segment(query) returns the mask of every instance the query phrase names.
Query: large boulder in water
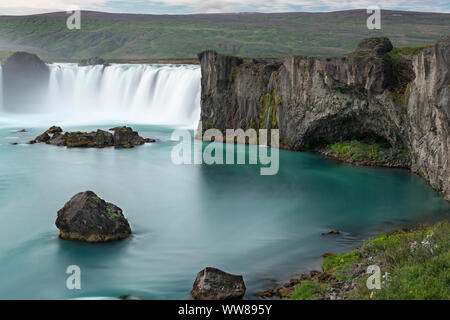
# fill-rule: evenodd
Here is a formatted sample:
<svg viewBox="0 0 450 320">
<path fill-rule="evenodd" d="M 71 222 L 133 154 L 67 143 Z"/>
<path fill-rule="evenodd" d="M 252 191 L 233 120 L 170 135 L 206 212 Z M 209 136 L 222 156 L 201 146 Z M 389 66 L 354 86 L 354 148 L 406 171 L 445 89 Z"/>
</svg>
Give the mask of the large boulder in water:
<svg viewBox="0 0 450 320">
<path fill-rule="evenodd" d="M 198 273 L 192 288 L 191 293 L 194 299 L 199 300 L 235 300 L 240 299 L 245 295 L 246 288 L 242 275 L 233 275 L 212 267 L 206 267 Z"/>
<path fill-rule="evenodd" d="M 63 239 L 76 240 L 90 242 L 105 242 L 124 239 L 128 237 L 131 233 L 131 229 L 127 220 L 124 216 L 121 209 L 113 204 L 106 202 L 91 191 L 87 191 L 78 193 L 74 196 L 58 211 L 58 215 L 55 223 L 59 230 L 59 237 Z"/>
<path fill-rule="evenodd" d="M 50 70 L 46 64 L 35 54 L 24 52 L 15 52 L 11 54 L 1 56 L 2 63 L 3 83 L 3 95 L 4 109 L 11 112 L 28 112 L 32 111 L 36 104 L 46 98 L 47 93 Z"/>
</svg>

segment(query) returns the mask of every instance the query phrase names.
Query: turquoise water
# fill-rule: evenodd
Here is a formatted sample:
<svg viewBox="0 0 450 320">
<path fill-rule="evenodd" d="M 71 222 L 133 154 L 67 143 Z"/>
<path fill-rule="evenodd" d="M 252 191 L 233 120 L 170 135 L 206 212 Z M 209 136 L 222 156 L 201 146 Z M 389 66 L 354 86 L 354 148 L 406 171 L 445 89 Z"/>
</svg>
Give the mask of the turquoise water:
<svg viewBox="0 0 450 320">
<path fill-rule="evenodd" d="M 197 272 L 206 266 L 214 266 L 232 273 L 243 274 L 247 287 L 246 298 L 255 298 L 254 294 L 273 285 L 272 279 L 281 283 L 298 273 L 319 266 L 321 253 L 342 251 L 356 246 L 367 236 L 396 227 L 448 218 L 450 206 L 420 178 L 403 170 L 364 168 L 340 164 L 313 154 L 280 151 L 280 172 L 274 176 L 259 176 L 259 167 L 247 165 L 181 165 L 171 164 L 170 153 L 176 142 L 170 141 L 171 128 L 151 126 L 133 126 L 142 136 L 156 138 L 161 141 L 129 150 L 101 149 L 69 149 L 41 144 L 11 146 L 10 142 L 26 142 L 47 128 L 27 128 L 27 133 L 13 133 L 22 127 L 2 123 L 0 130 L 0 299 L 59 299 L 90 297 L 117 297 L 123 295 L 134 295 L 147 299 L 190 299 L 189 292 Z M 76 192 L 92 190 L 101 197 L 121 207 L 131 224 L 133 235 L 124 241 L 106 244 L 89 244 L 60 240 L 55 225 L 56 213 Z M 67 290 L 65 269 L 70 265 L 78 265 L 81 269 L 81 290 Z M 108 129 L 112 124 L 87 127 L 63 127 L 68 130 Z M 338 228 L 344 235 L 336 237 L 324 237 L 319 234 Z"/>
</svg>

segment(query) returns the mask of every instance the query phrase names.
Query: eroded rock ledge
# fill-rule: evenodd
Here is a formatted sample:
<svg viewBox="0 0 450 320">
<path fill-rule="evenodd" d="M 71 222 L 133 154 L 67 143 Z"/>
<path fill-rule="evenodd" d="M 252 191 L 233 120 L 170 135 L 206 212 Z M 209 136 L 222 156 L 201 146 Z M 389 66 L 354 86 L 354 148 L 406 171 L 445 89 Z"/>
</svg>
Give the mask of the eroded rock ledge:
<svg viewBox="0 0 450 320">
<path fill-rule="evenodd" d="M 58 215 L 55 223 L 59 230 L 59 237 L 63 239 L 74 240 L 89 242 L 106 242 L 124 239 L 131 234 L 131 229 L 127 220 L 124 216 L 121 209 L 114 204 L 106 202 L 91 191 L 79 192 L 74 196 L 58 211 Z"/>
<path fill-rule="evenodd" d="M 44 143 L 59 146 L 65 146 L 70 148 L 75 147 L 87 147 L 100 148 L 111 147 L 113 146 L 117 148 L 132 148 L 137 145 L 141 145 L 147 143 L 152 143 L 156 141 L 155 139 L 141 137 L 137 132 L 132 130 L 132 128 L 123 126 L 124 127 L 117 127 L 109 129 L 115 133 L 112 133 L 99 129 L 93 132 L 67 132 L 63 133 L 63 130 L 59 127 L 53 126 L 33 140 L 29 142 L 30 144 L 39 143 Z"/>
<path fill-rule="evenodd" d="M 446 200 L 450 200 L 450 132 L 449 128 L 450 110 L 450 37 L 443 38 L 434 45 L 424 49 L 408 59 L 395 59 L 388 53 L 393 49 L 390 40 L 383 37 L 362 40 L 355 51 L 347 57 L 320 57 L 294 56 L 281 60 L 246 60 L 236 57 L 218 54 L 213 51 L 206 51 L 199 54 L 202 75 L 201 116 L 202 131 L 213 127 L 225 133 L 226 129 L 280 129 L 280 146 L 285 149 L 309 151 L 335 143 L 370 137 L 388 142 L 392 148 L 402 148 L 410 157 L 401 163 L 427 180 L 431 186 L 442 193 Z"/>
</svg>

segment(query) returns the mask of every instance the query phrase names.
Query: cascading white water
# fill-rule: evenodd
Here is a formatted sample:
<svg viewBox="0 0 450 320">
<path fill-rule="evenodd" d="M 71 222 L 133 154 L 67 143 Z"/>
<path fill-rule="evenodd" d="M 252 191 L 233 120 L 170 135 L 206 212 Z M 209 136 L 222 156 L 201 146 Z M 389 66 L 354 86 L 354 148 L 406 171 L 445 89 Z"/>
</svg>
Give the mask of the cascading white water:
<svg viewBox="0 0 450 320">
<path fill-rule="evenodd" d="M 142 65 L 118 64 L 105 67 L 99 65 L 95 66 L 79 67 L 75 64 L 50 64 L 50 77 L 47 101 L 39 104 L 39 112 L 45 112 L 59 115 L 73 122 L 112 121 L 125 121 L 137 123 L 150 124 L 180 125 L 192 128 L 196 127 L 200 117 L 200 67 L 191 65 Z"/>
</svg>

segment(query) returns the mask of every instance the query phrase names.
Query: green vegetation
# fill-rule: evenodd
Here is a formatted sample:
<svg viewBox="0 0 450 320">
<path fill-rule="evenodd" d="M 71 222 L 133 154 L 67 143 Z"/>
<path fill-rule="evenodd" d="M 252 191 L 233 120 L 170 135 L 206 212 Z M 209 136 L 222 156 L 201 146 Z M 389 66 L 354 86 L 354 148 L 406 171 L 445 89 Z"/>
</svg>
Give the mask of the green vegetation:
<svg viewBox="0 0 450 320">
<path fill-rule="evenodd" d="M 2 63 L 10 57 L 14 52 L 15 51 L 0 51 L 0 63 Z"/>
<path fill-rule="evenodd" d="M 449 241 L 450 229 L 450 224 L 446 220 L 431 227 L 424 227 L 408 233 L 401 232 L 388 236 L 383 236 L 365 242 L 360 250 L 365 251 L 383 266 L 383 272 L 387 272 L 391 275 L 379 291 L 375 292 L 374 297 L 378 299 L 441 299 L 446 300 L 450 299 L 450 276 L 449 272 L 450 262 L 450 245 Z M 364 298 L 370 295 L 369 290 L 365 285 L 351 294 L 351 298 Z"/>
<path fill-rule="evenodd" d="M 290 299 L 318 299 L 323 297 L 323 293 L 332 287 L 336 290 L 354 284 L 354 288 L 343 296 L 347 299 L 363 299 L 396 300 L 424 299 L 445 300 L 450 300 L 450 244 L 449 240 L 450 230 L 450 224 L 446 221 L 437 223 L 431 227 L 424 226 L 408 231 L 396 231 L 388 235 L 382 235 L 376 238 L 365 241 L 361 247 L 351 251 L 327 257 L 322 263 L 323 270 L 330 274 L 330 278 L 325 282 L 302 281 L 297 287 Z M 381 289 L 368 289 L 366 283 L 369 276 L 365 271 L 370 264 L 380 266 L 381 274 L 388 276 L 381 279 Z"/>
<path fill-rule="evenodd" d="M 183 58 L 195 58 L 198 53 L 204 50 L 212 49 L 222 53 L 251 57 L 281 57 L 291 55 L 344 55 L 353 51 L 361 39 L 373 36 L 388 36 L 395 46 L 415 46 L 434 42 L 447 33 L 450 28 L 449 14 L 417 13 L 411 14 L 403 12 L 384 21 L 382 30 L 369 30 L 365 27 L 367 16 L 365 10 L 350 11 L 322 14 L 286 13 L 264 14 L 194 15 L 178 16 L 125 16 L 82 12 L 81 30 L 67 30 L 66 25 L 66 15 L 57 16 L 0 17 L 0 41 L 6 50 L 22 50 L 34 52 L 43 58 L 63 60 L 100 56 L 110 59 Z"/>
<path fill-rule="evenodd" d="M 371 142 L 367 143 L 356 140 L 350 140 L 352 141 L 337 142 L 328 146 L 327 149 L 332 150 L 339 159 L 351 162 L 366 162 L 379 165 L 405 160 L 408 155 L 407 151 L 401 147 L 392 147 L 387 143 Z"/>
<path fill-rule="evenodd" d="M 394 47 L 392 51 L 388 53 L 389 57 L 390 57 L 394 64 L 397 64 L 400 58 L 410 59 L 419 53 L 426 48 L 431 47 L 431 45 L 421 45 L 423 46 L 409 47 Z"/>
<path fill-rule="evenodd" d="M 92 201 L 93 200 L 98 203 L 100 200 L 101 199 L 97 196 L 93 196 L 95 197 L 92 197 Z"/>
<path fill-rule="evenodd" d="M 205 122 L 206 123 L 208 128 L 203 128 L 203 130 L 214 128 L 214 122 L 210 119 L 206 119 Z"/>
<path fill-rule="evenodd" d="M 410 93 L 411 89 L 411 83 L 408 83 L 405 90 L 405 97 Z"/>
<path fill-rule="evenodd" d="M 276 128 L 277 124 L 277 120 L 276 116 L 279 105 L 283 103 L 282 99 L 281 97 L 277 97 L 278 93 L 278 74 L 274 71 L 271 76 L 273 80 L 273 88 L 272 92 L 269 92 L 262 96 L 261 100 L 262 108 L 263 112 L 258 115 L 259 124 L 259 128 L 263 128 L 267 129 Z"/>
<path fill-rule="evenodd" d="M 346 271 L 348 271 L 349 267 L 352 267 L 355 262 L 359 260 L 359 256 L 356 251 L 352 251 L 344 253 L 337 255 L 332 255 L 326 258 L 322 263 L 322 267 L 325 272 L 332 273 L 338 272 L 339 275 L 345 275 Z"/>
<path fill-rule="evenodd" d="M 405 108 L 406 104 L 405 103 L 406 96 L 405 93 L 399 92 L 400 91 L 396 91 L 392 92 L 392 98 L 396 104 L 404 108 Z"/>
<path fill-rule="evenodd" d="M 106 209 L 106 210 L 108 214 L 112 216 L 113 217 L 118 218 L 118 214 L 113 211 L 109 208 Z"/>
<path fill-rule="evenodd" d="M 306 280 L 301 282 L 296 288 L 295 292 L 293 294 L 290 298 L 292 300 L 317 300 L 318 296 L 317 295 L 321 293 L 323 291 L 323 287 L 320 283 Z"/>
</svg>

